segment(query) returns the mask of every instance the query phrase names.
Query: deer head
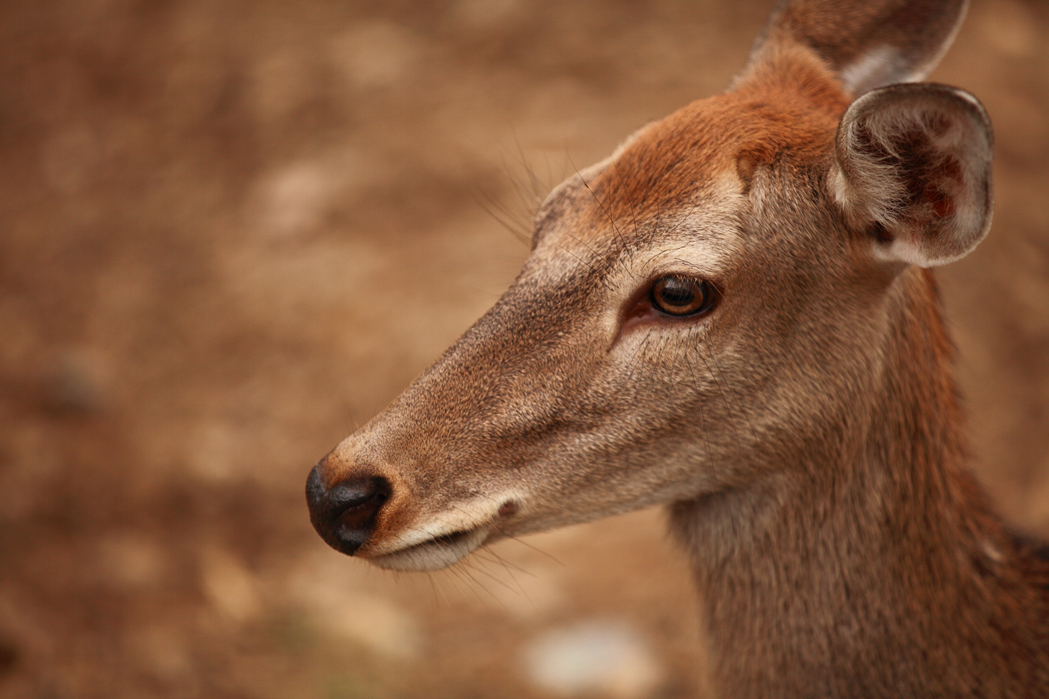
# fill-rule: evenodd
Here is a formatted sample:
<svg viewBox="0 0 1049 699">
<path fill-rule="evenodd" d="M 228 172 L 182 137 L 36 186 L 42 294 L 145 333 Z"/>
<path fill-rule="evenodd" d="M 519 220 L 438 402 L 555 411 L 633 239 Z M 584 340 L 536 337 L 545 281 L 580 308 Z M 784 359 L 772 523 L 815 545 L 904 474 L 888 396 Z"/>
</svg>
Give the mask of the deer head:
<svg viewBox="0 0 1049 699">
<path fill-rule="evenodd" d="M 536 214 L 532 251 L 518 278 L 494 306 L 383 412 L 342 442 L 313 469 L 306 484 L 311 520 L 327 544 L 387 569 L 430 570 L 451 565 L 487 542 L 641 508 L 726 493 L 748 493 L 840 458 L 879 396 L 884 401 L 888 330 L 920 268 L 950 262 L 970 252 L 989 230 L 991 133 L 987 116 L 975 98 L 956 88 L 918 83 L 946 50 L 964 13 L 965 0 L 797 0 L 780 4 L 732 90 L 694 103 L 638 130 L 609 157 L 557 186 Z"/>
</svg>

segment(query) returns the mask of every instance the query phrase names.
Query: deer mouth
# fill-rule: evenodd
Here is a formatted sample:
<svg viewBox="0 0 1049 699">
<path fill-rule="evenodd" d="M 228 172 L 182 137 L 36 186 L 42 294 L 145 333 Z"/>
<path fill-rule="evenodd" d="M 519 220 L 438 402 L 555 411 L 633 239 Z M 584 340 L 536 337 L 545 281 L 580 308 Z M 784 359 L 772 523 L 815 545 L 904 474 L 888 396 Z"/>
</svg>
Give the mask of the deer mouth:
<svg viewBox="0 0 1049 699">
<path fill-rule="evenodd" d="M 490 527 L 479 527 L 442 534 L 412 545 L 386 553 L 368 556 L 367 560 L 378 567 L 390 570 L 407 571 L 436 571 L 452 565 L 482 546 L 493 532 Z"/>
</svg>

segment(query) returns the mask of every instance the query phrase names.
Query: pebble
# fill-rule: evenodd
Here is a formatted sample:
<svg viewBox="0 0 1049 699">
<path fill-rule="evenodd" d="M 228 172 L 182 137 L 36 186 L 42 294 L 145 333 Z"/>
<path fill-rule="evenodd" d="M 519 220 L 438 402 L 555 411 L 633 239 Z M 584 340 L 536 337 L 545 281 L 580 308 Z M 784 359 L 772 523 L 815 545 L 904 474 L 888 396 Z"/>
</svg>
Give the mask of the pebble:
<svg viewBox="0 0 1049 699">
<path fill-rule="evenodd" d="M 650 696 L 662 680 L 663 674 L 644 639 L 624 621 L 612 618 L 587 620 L 574 625 L 550 630 L 535 639 L 525 650 L 524 661 L 528 677 L 537 686 L 555 695 L 566 697 L 590 696 L 594 695 L 612 697 L 616 699 L 634 699 Z"/>
</svg>

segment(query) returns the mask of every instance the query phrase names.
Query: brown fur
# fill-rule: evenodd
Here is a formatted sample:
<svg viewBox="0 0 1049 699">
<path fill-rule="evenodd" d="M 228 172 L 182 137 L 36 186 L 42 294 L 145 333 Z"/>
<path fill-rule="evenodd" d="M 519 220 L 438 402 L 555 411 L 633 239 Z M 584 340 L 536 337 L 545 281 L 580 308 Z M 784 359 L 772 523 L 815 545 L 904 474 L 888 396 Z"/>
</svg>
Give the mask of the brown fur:
<svg viewBox="0 0 1049 699">
<path fill-rule="evenodd" d="M 693 103 L 642 131 L 591 185 L 594 195 L 590 204 L 592 216 L 620 221 L 649 218 L 690 205 L 705 184 L 731 169 L 738 160 L 748 161 L 752 173 L 758 166 L 771 164 L 787 150 L 797 161 L 822 156 L 849 101 L 812 52 L 797 46 L 776 55 L 773 63 L 733 91 Z M 594 229 L 608 232 L 606 225 Z"/>
<path fill-rule="evenodd" d="M 850 170 L 851 151 L 834 147 L 838 123 L 853 110 L 850 90 L 882 75 L 919 75 L 942 52 L 964 8 L 954 0 L 923 0 L 912 13 L 903 2 L 800 0 L 781 5 L 733 91 L 688 106 L 637 133 L 612 159 L 558 187 L 537 216 L 533 255 L 502 299 L 386 410 L 320 462 L 309 490 L 317 529 L 331 541 L 339 523 L 326 521 L 323 496 L 341 483 L 387 482 L 390 498 L 352 519 L 366 540 L 351 551 L 389 569 L 430 569 L 451 564 L 485 542 L 661 503 L 669 504 L 673 530 L 690 556 L 701 595 L 712 687 L 723 697 L 1042 697 L 1049 693 L 1049 565 L 1009 536 L 967 469 L 963 418 L 952 373 L 953 347 L 944 327 L 934 277 L 896 257 L 884 231 L 868 226 L 841 185 L 843 172 L 876 201 L 884 189 Z M 990 197 L 988 152 L 973 148 L 970 180 L 933 201 L 937 232 L 969 251 L 986 230 L 986 212 L 972 221 L 951 218 L 964 203 Z M 687 318 L 635 313 L 655 279 L 668 274 L 700 277 L 719 290 L 719 303 L 708 315 Z M 978 130 L 989 128 L 974 101 L 944 88 L 913 86 L 878 95 L 877 109 L 906 108 Z M 886 172 L 920 195 L 932 174 L 909 162 Z M 898 48 L 896 63 L 850 71 L 850 62 L 875 54 L 886 40 Z M 920 258 L 937 240 L 918 224 L 907 253 Z"/>
<path fill-rule="evenodd" d="M 672 510 L 675 530 L 693 556 L 716 675 L 714 685 L 725 689 L 725 696 L 946 696 L 1039 697 L 1049 686 L 1049 597 L 1037 581 L 1045 579 L 1049 566 L 1015 547 L 964 465 L 965 453 L 960 411 L 951 376 L 952 347 L 940 320 L 934 282 L 930 274 L 916 269 L 898 280 L 892 291 L 893 321 L 884 383 L 851 410 L 873 418 L 865 431 L 852 431 L 806 455 L 812 469 L 769 486 L 777 495 L 769 500 L 746 492 L 676 504 Z M 762 521 L 761 535 L 741 544 L 723 530 L 741 517 Z"/>
</svg>

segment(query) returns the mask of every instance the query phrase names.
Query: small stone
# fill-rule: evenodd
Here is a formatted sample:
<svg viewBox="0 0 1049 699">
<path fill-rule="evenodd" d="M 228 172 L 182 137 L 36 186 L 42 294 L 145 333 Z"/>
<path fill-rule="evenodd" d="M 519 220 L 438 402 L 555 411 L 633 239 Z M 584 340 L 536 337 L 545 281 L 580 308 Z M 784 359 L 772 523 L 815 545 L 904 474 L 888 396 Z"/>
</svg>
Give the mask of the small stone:
<svg viewBox="0 0 1049 699">
<path fill-rule="evenodd" d="M 330 174 L 321 164 L 313 162 L 300 162 L 272 175 L 263 182 L 259 191 L 256 222 L 264 233 L 273 238 L 285 238 L 309 232 L 321 223 L 328 209 L 335 184 Z"/>
<path fill-rule="evenodd" d="M 622 699 L 634 699 L 651 695 L 662 680 L 662 672 L 644 640 L 623 621 L 612 619 L 596 619 L 568 627 L 551 630 L 537 638 L 525 651 L 525 663 L 529 678 L 538 687 L 559 696 L 572 697 L 597 694 Z"/>
</svg>

